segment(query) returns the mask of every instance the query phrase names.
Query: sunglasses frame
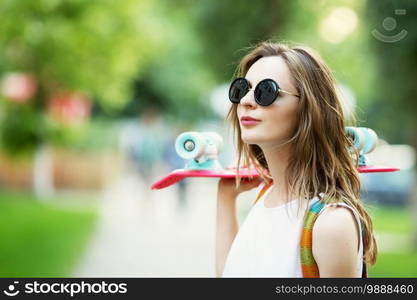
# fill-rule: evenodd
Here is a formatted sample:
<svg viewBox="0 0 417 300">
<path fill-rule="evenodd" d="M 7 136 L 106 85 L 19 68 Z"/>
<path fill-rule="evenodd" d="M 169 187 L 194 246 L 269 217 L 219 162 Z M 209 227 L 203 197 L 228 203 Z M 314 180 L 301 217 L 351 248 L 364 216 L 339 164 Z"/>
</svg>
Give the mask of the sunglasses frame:
<svg viewBox="0 0 417 300">
<path fill-rule="evenodd" d="M 229 100 L 234 104 L 239 104 L 241 100 L 248 92 L 254 89 L 255 90 L 262 82 L 267 81 L 272 81 L 277 87 L 277 91 L 274 100 L 269 104 L 262 104 L 255 96 L 255 102 L 260 105 L 263 106 L 268 106 L 272 104 L 277 98 L 278 97 L 280 92 L 300 98 L 300 96 L 282 89 L 280 87 L 278 83 L 274 80 L 270 78 L 266 78 L 260 81 L 255 87 L 249 88 L 245 95 L 239 100 L 239 102 L 235 102 L 231 100 L 230 93 L 232 87 L 235 82 L 239 80 L 245 80 L 249 87 L 250 83 L 246 78 L 242 77 L 237 77 L 239 78 L 234 79 L 230 85 L 229 90 Z"/>
</svg>

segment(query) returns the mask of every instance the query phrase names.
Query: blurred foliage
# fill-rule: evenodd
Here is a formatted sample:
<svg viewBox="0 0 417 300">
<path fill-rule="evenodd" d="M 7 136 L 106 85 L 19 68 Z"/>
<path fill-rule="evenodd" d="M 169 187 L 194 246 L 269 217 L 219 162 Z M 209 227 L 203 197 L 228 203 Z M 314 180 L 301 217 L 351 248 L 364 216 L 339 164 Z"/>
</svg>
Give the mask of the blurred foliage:
<svg viewBox="0 0 417 300">
<path fill-rule="evenodd" d="M 338 82 L 349 87 L 352 91 L 356 99 L 358 121 L 363 120 L 363 113 L 362 109 L 369 100 L 374 91 L 368 87 L 373 73 L 374 65 L 373 54 L 370 50 L 369 42 L 370 34 L 367 27 L 367 20 L 363 17 L 365 0 L 312 1 L 296 0 L 291 2 L 291 24 L 281 37 L 284 40 L 294 44 L 299 44 L 315 49 L 329 66 Z M 344 15 L 340 16 L 340 21 L 336 21 L 336 12 L 342 8 L 344 11 Z M 346 32 L 349 28 L 349 23 L 353 30 L 351 33 Z M 329 18 L 332 22 L 328 22 Z"/>
<path fill-rule="evenodd" d="M 385 205 L 378 205 L 371 208 L 370 211 L 373 222 L 374 228 L 376 231 L 381 232 L 401 233 L 410 234 L 412 229 L 412 211 L 406 207 L 402 207 Z"/>
<path fill-rule="evenodd" d="M 31 151 L 34 146 L 40 143 L 41 137 L 45 135 L 42 131 L 45 127 L 42 123 L 45 121 L 42 115 L 35 112 L 33 107 L 27 106 L 17 105 L 13 103 L 4 103 L 3 108 L 8 113 L 5 113 L 1 122 L 0 130 L 1 136 L 1 141 L 0 145 L 4 146 L 11 153 L 24 153 L 28 151 Z"/>
<path fill-rule="evenodd" d="M 91 236 L 97 217 L 96 212 L 91 210 L 71 210 L 59 208 L 57 206 L 35 201 L 34 196 L 21 192 L 7 192 L 3 190 L 0 194 L 0 277 L 60 277 L 71 276 L 73 271 Z M 59 199 L 48 199 L 52 202 L 59 202 Z"/>
<path fill-rule="evenodd" d="M 121 2 L 111 0 L 91 1 L 74 0 L 70 1 L 45 0 L 37 1 L 7 1 L 2 1 L 0 8 L 2 19 L 2 25 L 0 29 L 0 42 L 3 46 L 3 52 L 0 67 L 0 71 L 29 71 L 35 75 L 45 93 L 51 92 L 58 88 L 86 91 L 95 96 L 102 105 L 110 107 L 119 106 L 127 101 L 129 93 L 129 83 L 132 77 L 138 74 L 155 49 L 156 43 L 154 36 L 147 31 L 152 24 L 147 24 L 152 17 L 149 1 L 141 1 L 129 0 Z"/>
<path fill-rule="evenodd" d="M 263 40 L 269 39 L 278 32 L 283 32 L 286 24 L 290 22 L 291 14 L 289 1 L 282 1 L 272 0 L 258 1 L 255 5 L 244 0 L 228 1 L 215 0 L 208 3 L 204 1 L 180 0 L 175 2 L 164 0 L 173 7 L 175 5 L 177 9 L 182 9 L 186 11 L 189 19 L 189 24 L 197 33 L 200 38 L 203 50 L 203 57 L 209 64 L 210 71 L 215 74 L 217 81 L 223 82 L 229 81 L 240 58 L 244 53 L 240 51 Z"/>
<path fill-rule="evenodd" d="M 373 221 L 374 229 L 378 236 L 378 233 L 387 233 L 400 238 L 405 237 L 406 239 L 400 248 L 397 247 L 397 251 L 395 253 L 385 252 L 379 252 L 377 258 L 377 264 L 369 268 L 369 277 L 417 277 L 417 252 L 412 250 L 412 212 L 408 206 L 401 207 L 386 205 L 372 205 L 369 210 Z M 378 243 L 395 243 L 395 241 L 391 241 L 388 239 L 383 239 Z M 383 248 L 384 244 L 380 246 Z"/>
<path fill-rule="evenodd" d="M 134 88 L 134 99 L 125 110 L 125 115 L 136 115 L 141 113 L 149 107 L 156 107 L 169 115 L 173 115 L 178 119 L 185 119 L 191 122 L 206 118 L 212 117 L 211 111 L 208 100 L 210 91 L 215 83 L 215 78 L 211 72 L 209 61 L 205 60 L 203 47 L 198 34 L 190 23 L 189 13 L 185 10 L 178 8 L 175 2 L 160 1 L 159 6 L 159 12 L 165 17 L 161 22 L 163 29 L 159 32 L 155 31 L 155 34 L 163 35 L 164 42 L 163 51 L 158 57 L 149 64 L 144 73 L 136 82 Z"/>
<path fill-rule="evenodd" d="M 399 253 L 380 253 L 378 256 L 377 263 L 373 266 L 369 268 L 368 273 L 368 277 L 398 278 L 417 277 L 417 252 L 401 252 Z"/>
<path fill-rule="evenodd" d="M 391 142 L 400 143 L 410 143 L 417 148 L 417 106 L 414 100 L 417 93 L 416 79 L 417 75 L 417 30 L 417 6 L 415 0 L 369 0 L 367 6 L 367 13 L 366 18 L 369 23 L 369 31 L 375 29 L 387 36 L 394 36 L 403 30 L 407 30 L 407 35 L 401 40 L 391 43 L 384 42 L 372 37 L 373 54 L 377 60 L 375 77 L 370 87 L 373 91 L 373 100 L 367 109 L 370 123 L 382 131 Z M 388 17 L 394 18 L 396 25 L 392 32 L 388 32 L 382 27 L 383 21 Z M 405 15 L 395 15 L 395 9 L 405 9 Z"/>
<path fill-rule="evenodd" d="M 158 35 L 151 34 L 154 29 L 161 30 L 156 24 L 152 1 L 143 1 L 129 0 L 120 2 L 111 0 L 92 1 L 74 0 L 62 0 L 19 1 L 5 0 L 0 3 L 0 13 L 2 17 L 2 25 L 0 29 L 0 43 L 2 50 L 0 61 L 0 74 L 19 72 L 33 74 L 38 86 L 36 95 L 26 103 L 7 103 L 9 99 L 0 99 L 0 117 L 3 145 L 12 152 L 30 150 L 41 141 L 58 141 L 65 138 L 65 127 L 45 120 L 47 101 L 53 94 L 62 91 L 79 91 L 87 94 L 88 98 L 98 103 L 104 110 L 109 111 L 122 107 L 130 99 L 132 80 L 140 74 L 152 56 L 156 55 L 159 42 Z"/>
<path fill-rule="evenodd" d="M 407 100 L 415 94 L 416 46 L 415 19 L 416 9 L 413 0 L 368 0 L 304 1 L 264 0 L 251 5 L 245 0 L 228 1 L 158 0 L 97 1 L 65 0 L 15 1 L 3 0 L 0 5 L 2 24 L 0 31 L 0 44 L 3 50 L 0 59 L 0 73 L 13 72 L 31 72 L 40 83 L 36 97 L 29 102 L 30 109 L 19 103 L 10 104 L 4 99 L 0 100 L 0 119 L 4 143 L 14 152 L 42 141 L 78 142 L 72 139 L 88 127 L 83 125 L 77 129 L 64 128 L 44 117 L 46 101 L 51 93 L 61 89 L 85 92 L 95 103 L 93 107 L 94 115 L 106 116 L 112 119 L 129 116 L 137 116 L 149 107 L 157 107 L 169 118 L 191 122 L 214 117 L 209 101 L 211 92 L 215 86 L 230 81 L 239 60 L 257 43 L 264 40 L 281 41 L 309 46 L 317 50 L 332 69 L 338 81 L 351 89 L 357 98 L 359 120 L 376 129 L 379 134 L 391 142 L 404 141 L 415 135 L 415 106 Z M 392 16 L 395 8 L 407 9 L 407 15 L 396 17 L 399 29 L 408 28 L 408 37 L 396 43 L 384 43 L 374 38 L 371 33 L 373 29 L 379 29 L 385 17 Z M 12 117 L 17 115 L 22 116 L 20 125 Z"/>
</svg>

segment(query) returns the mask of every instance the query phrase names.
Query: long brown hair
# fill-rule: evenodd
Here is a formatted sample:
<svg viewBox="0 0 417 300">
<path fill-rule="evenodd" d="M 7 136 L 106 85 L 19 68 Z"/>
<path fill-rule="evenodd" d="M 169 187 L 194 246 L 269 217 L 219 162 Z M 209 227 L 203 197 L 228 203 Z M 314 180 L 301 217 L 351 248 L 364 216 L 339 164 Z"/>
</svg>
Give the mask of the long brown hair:
<svg viewBox="0 0 417 300">
<path fill-rule="evenodd" d="M 336 82 L 330 70 L 321 58 L 310 48 L 298 46 L 293 47 L 283 43 L 261 42 L 240 60 L 235 76 L 244 77 L 252 65 L 262 57 L 273 56 L 280 56 L 286 63 L 293 77 L 295 86 L 300 97 L 300 106 L 298 126 L 293 137 L 287 142 L 291 143 L 293 159 L 290 159 L 286 170 L 286 177 L 288 184 L 288 194 L 293 195 L 301 201 L 325 194 L 324 202 L 344 202 L 357 210 L 365 230 L 364 239 L 365 261 L 372 265 L 376 263 L 377 247 L 374 235 L 372 221 L 360 198 L 360 179 L 357 169 L 359 152 L 352 150 L 353 140 L 345 134 L 345 128 L 347 121 L 343 114 L 343 110 L 336 86 Z M 243 143 L 241 136 L 241 132 L 237 115 L 237 104 L 232 104 L 226 119 L 231 122 L 237 145 L 237 168 L 244 166 L 254 166 L 265 181 L 271 181 L 268 165 L 262 150 L 258 145 Z M 349 125 L 354 126 L 355 118 L 353 114 L 349 119 Z M 235 185 L 239 186 L 241 178 L 238 174 Z"/>
</svg>

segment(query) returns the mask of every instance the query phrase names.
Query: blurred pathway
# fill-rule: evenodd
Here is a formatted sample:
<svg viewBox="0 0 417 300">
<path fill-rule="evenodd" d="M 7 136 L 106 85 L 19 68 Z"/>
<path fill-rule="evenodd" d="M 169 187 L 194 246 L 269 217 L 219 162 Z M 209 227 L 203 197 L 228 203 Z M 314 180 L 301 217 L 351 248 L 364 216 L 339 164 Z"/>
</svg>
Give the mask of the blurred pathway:
<svg viewBox="0 0 417 300">
<path fill-rule="evenodd" d="M 125 174 L 104 192 L 101 201 L 101 219 L 98 223 L 97 231 L 86 254 L 80 262 L 79 267 L 72 276 L 78 277 L 214 277 L 215 213 L 217 181 L 203 178 L 194 179 L 188 187 L 188 206 L 181 210 L 177 203 L 177 193 L 176 186 L 172 186 L 166 189 L 153 191 L 144 187 L 135 174 Z"/>
</svg>

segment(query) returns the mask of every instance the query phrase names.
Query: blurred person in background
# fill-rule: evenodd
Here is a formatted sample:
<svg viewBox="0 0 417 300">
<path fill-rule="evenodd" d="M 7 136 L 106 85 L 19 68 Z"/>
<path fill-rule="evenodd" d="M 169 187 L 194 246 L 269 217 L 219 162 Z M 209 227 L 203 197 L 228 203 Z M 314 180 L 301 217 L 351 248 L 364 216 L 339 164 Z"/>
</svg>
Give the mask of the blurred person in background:
<svg viewBox="0 0 417 300">
<path fill-rule="evenodd" d="M 136 122 L 127 126 L 122 134 L 122 143 L 128 159 L 128 163 L 131 163 L 134 170 L 140 178 L 146 188 L 150 187 L 151 183 L 155 179 L 157 168 L 164 164 L 161 160 L 166 143 L 167 137 L 166 129 L 161 118 L 159 110 L 153 106 L 141 112 Z"/>
</svg>

